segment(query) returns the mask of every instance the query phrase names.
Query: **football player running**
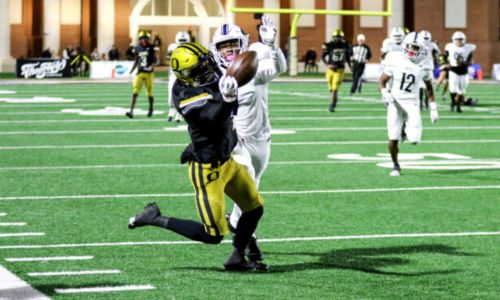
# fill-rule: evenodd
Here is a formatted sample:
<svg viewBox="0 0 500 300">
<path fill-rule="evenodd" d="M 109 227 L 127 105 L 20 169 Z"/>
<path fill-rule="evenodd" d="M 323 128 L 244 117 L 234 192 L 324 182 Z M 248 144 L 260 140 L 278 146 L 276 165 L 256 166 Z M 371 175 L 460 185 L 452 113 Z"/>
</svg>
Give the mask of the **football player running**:
<svg viewBox="0 0 500 300">
<path fill-rule="evenodd" d="M 402 130 L 404 125 L 406 128 L 406 137 L 411 143 L 416 144 L 421 141 L 422 127 L 422 123 L 419 105 L 419 83 L 422 79 L 426 86 L 426 90 L 429 96 L 430 116 L 432 123 L 435 123 L 439 118 L 430 75 L 432 68 L 429 64 L 422 63 L 425 59 L 423 51 L 425 46 L 422 39 L 417 32 L 412 32 L 405 37 L 403 44 L 403 52 L 394 52 L 387 55 L 384 71 L 380 78 L 379 85 L 382 95 L 382 99 L 387 108 L 388 149 L 394 165 L 390 174 L 392 176 L 400 176 L 401 170 L 398 159 L 399 148 L 398 147 L 398 141 L 402 139 Z M 386 84 L 391 78 L 393 81 L 392 90 L 386 89 Z"/>
<path fill-rule="evenodd" d="M 263 15 L 259 33 L 260 41 L 252 44 L 248 48 L 248 36 L 238 25 L 224 24 L 215 31 L 210 48 L 221 70 L 225 74 L 230 63 L 241 53 L 248 50 L 257 52 L 258 64 L 257 72 L 250 82 L 238 88 L 238 108 L 237 113 L 234 117 L 234 122 L 238 137 L 238 144 L 233 155 L 234 160 L 246 167 L 258 187 L 262 176 L 267 167 L 270 155 L 271 129 L 268 114 L 268 85 L 271 80 L 286 70 L 286 60 L 276 41 L 276 30 L 271 19 Z M 251 239 L 246 252 L 248 259 L 252 262 L 263 260 L 263 253 L 259 248 L 254 234 Z M 229 219 L 230 230 L 237 228 L 242 212 L 241 208 L 235 203 Z"/>
<path fill-rule="evenodd" d="M 323 44 L 323 52 L 321 57 L 323 62 L 327 65 L 326 76 L 328 86 L 331 97 L 328 109 L 329 112 L 334 112 L 338 101 L 338 90 L 342 82 L 344 75 L 345 64 L 347 63 L 352 70 L 350 59 L 351 55 L 351 48 L 344 38 L 344 32 L 337 28 L 333 33 L 332 40 Z"/>
<path fill-rule="evenodd" d="M 130 74 L 137 68 L 138 72 L 133 81 L 133 93 L 130 106 L 130 111 L 126 113 L 126 117 L 133 118 L 134 114 L 133 113 L 137 100 L 138 95 L 141 89 L 143 84 L 146 86 L 146 90 L 149 103 L 149 108 L 147 116 L 150 117 L 153 115 L 153 109 L 154 99 L 152 91 L 154 80 L 154 68 L 159 62 L 154 45 L 150 44 L 150 33 L 146 31 L 139 31 L 139 44 L 134 48 L 135 58 Z"/>
<path fill-rule="evenodd" d="M 448 59 L 449 63 L 449 78 L 448 82 L 449 86 L 449 90 L 451 97 L 451 102 L 450 106 L 452 112 L 455 108 L 458 113 L 462 113 L 461 106 L 464 103 L 465 95 L 468 85 L 468 66 L 472 63 L 473 55 L 477 45 L 466 43 L 466 37 L 463 32 L 457 31 L 452 36 L 452 43 L 448 43 L 445 48 L 445 55 Z"/>
<path fill-rule="evenodd" d="M 423 63 L 428 64 L 432 66 L 430 73 L 431 78 L 433 78 L 433 73 L 434 67 L 438 65 L 439 61 L 440 50 L 436 43 L 432 41 L 432 37 L 429 31 L 422 30 L 418 33 L 422 37 L 425 48 L 423 54 L 425 58 Z M 427 111 L 429 106 L 428 100 L 428 96 L 426 92 L 426 88 L 424 83 L 422 80 L 420 83 L 420 107 L 422 110 L 424 106 Z"/>
<path fill-rule="evenodd" d="M 237 136 L 233 123 L 233 112 L 238 108 L 237 97 L 238 84 L 233 76 L 223 76 L 209 50 L 197 43 L 186 43 L 177 47 L 171 55 L 172 68 L 177 77 L 173 90 L 173 103 L 187 122 L 191 142 L 181 155 L 181 163 L 188 163 L 188 174 L 195 193 L 195 202 L 201 222 L 161 215 L 159 207 L 153 203 L 148 204 L 143 211 L 129 220 L 129 229 L 148 225 L 165 228 L 192 240 L 210 244 L 219 244 L 228 230 L 225 214 L 224 194 L 232 199 L 243 211 L 236 228 L 233 240 L 234 249 L 224 264 L 224 268 L 228 271 L 266 270 L 258 263 L 249 263 L 245 257 L 245 250 L 256 227 L 263 213 L 263 201 L 252 178 L 245 167 L 233 160 L 232 153 L 237 143 Z"/>
<path fill-rule="evenodd" d="M 174 121 L 178 122 L 182 121 L 182 117 L 177 111 L 173 103 L 172 96 L 172 91 L 176 78 L 175 74 L 172 69 L 170 64 L 169 73 L 168 90 L 169 92 L 168 97 L 169 113 L 168 111 L 167 121 L 170 122 Z M 175 43 L 169 44 L 166 55 L 166 59 L 170 62 L 171 54 L 179 45 L 190 42 L 190 35 L 185 31 L 181 31 L 176 34 L 175 39 Z"/>
</svg>

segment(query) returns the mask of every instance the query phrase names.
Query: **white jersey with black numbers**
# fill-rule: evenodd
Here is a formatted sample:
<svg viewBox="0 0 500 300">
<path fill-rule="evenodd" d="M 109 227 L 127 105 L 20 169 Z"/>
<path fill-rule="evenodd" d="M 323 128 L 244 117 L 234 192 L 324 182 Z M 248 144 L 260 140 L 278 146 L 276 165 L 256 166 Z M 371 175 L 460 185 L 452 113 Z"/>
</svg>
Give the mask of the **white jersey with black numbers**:
<svg viewBox="0 0 500 300">
<path fill-rule="evenodd" d="M 392 96 L 398 101 L 412 101 L 419 102 L 419 84 L 421 80 L 427 81 L 431 80 L 430 73 L 432 69 L 432 65 L 428 64 L 425 60 L 419 63 L 414 63 L 407 58 L 404 53 L 398 52 L 393 52 L 386 55 L 384 73 L 392 78 L 393 82 L 391 90 Z"/>
<path fill-rule="evenodd" d="M 398 44 L 391 39 L 390 38 L 386 38 L 383 42 L 381 50 L 382 53 L 401 52 L 403 52 L 402 44 Z"/>
<path fill-rule="evenodd" d="M 238 136 L 244 139 L 261 140 L 269 140 L 271 129 L 268 114 L 268 85 L 270 81 L 286 70 L 286 59 L 280 49 L 274 51 L 268 46 L 259 42 L 250 45 L 248 50 L 257 51 L 258 65 L 257 72 L 253 80 L 243 86 L 238 88 L 238 108 L 237 113 L 234 117 L 234 122 Z"/>
<path fill-rule="evenodd" d="M 450 66 L 455 67 L 461 66 L 462 65 L 467 62 L 467 61 L 469 57 L 476 49 L 476 45 L 472 44 L 466 44 L 460 47 L 455 45 L 454 43 L 448 43 L 445 48 L 445 51 L 449 52 L 448 53 L 448 57 L 450 64 Z"/>
</svg>

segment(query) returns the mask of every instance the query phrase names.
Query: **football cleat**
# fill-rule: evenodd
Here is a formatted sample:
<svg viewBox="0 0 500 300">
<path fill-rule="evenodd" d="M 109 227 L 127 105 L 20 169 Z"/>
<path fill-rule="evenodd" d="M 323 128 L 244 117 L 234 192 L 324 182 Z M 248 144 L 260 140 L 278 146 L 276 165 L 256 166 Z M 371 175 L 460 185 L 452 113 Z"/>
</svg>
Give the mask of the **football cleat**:
<svg viewBox="0 0 500 300">
<path fill-rule="evenodd" d="M 234 249 L 224 264 L 224 267 L 226 271 L 250 271 L 255 270 L 253 266 L 248 263 L 245 258 L 244 253 L 240 253 L 237 249 Z"/>
<path fill-rule="evenodd" d="M 148 112 L 147 117 L 151 117 L 153 114 L 153 109 L 150 109 Z"/>
<path fill-rule="evenodd" d="M 253 236 L 252 236 L 249 242 L 245 251 L 246 256 L 247 256 L 251 263 L 252 262 L 258 262 L 263 260 L 264 259 L 264 255 L 262 251 L 260 249 L 257 244 L 257 239 Z"/>
<path fill-rule="evenodd" d="M 172 122 L 173 121 L 173 117 L 172 116 L 168 116 L 167 121 L 168 122 Z"/>
<path fill-rule="evenodd" d="M 260 271 L 265 272 L 269 271 L 269 266 L 267 264 L 257 261 L 250 261 L 249 264 L 255 272 L 256 271 Z"/>
<path fill-rule="evenodd" d="M 127 113 L 125 114 L 128 118 L 132 119 L 133 117 L 133 113 L 129 112 L 125 112 Z"/>
<path fill-rule="evenodd" d="M 129 219 L 128 228 L 131 229 L 148 225 L 151 225 L 156 218 L 162 215 L 159 208 L 156 203 L 148 203 L 147 205 L 141 213 L 132 217 Z"/>
<path fill-rule="evenodd" d="M 390 176 L 396 177 L 401 176 L 401 170 L 399 165 L 394 165 L 394 166 L 390 173 Z"/>
</svg>

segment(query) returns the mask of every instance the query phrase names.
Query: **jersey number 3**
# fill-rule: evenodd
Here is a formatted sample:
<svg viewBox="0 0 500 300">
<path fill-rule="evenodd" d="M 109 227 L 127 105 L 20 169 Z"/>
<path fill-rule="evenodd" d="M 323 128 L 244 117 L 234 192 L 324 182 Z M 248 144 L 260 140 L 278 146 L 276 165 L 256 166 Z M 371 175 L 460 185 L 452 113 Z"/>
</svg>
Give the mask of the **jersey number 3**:
<svg viewBox="0 0 500 300">
<path fill-rule="evenodd" d="M 400 90 L 410 93 L 412 92 L 411 89 L 412 85 L 414 84 L 416 79 L 414 75 L 412 74 L 408 74 L 404 73 L 403 72 L 400 86 Z M 407 83 L 406 87 L 405 88 L 405 83 Z"/>
</svg>

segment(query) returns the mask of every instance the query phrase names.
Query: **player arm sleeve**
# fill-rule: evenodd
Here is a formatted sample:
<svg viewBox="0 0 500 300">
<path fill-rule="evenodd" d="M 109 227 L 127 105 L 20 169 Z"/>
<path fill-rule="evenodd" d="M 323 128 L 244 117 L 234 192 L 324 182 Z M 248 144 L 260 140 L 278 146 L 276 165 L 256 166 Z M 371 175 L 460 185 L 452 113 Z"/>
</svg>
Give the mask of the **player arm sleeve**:
<svg viewBox="0 0 500 300">
<path fill-rule="evenodd" d="M 329 55 L 328 50 L 325 44 L 321 47 L 323 47 L 323 50 L 321 58 L 324 64 L 328 65 L 327 56 Z"/>
<path fill-rule="evenodd" d="M 276 51 L 272 51 L 272 55 L 275 67 L 278 74 L 281 73 L 285 72 L 287 69 L 287 64 L 286 59 L 281 49 L 278 48 Z"/>
</svg>

